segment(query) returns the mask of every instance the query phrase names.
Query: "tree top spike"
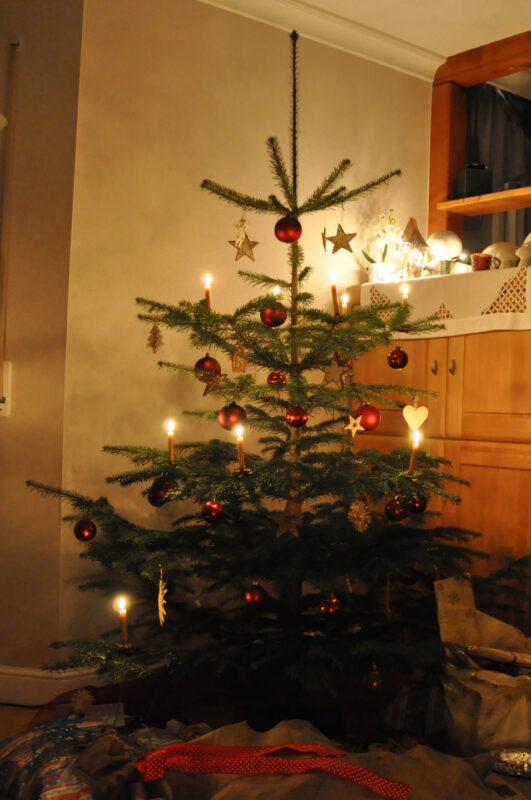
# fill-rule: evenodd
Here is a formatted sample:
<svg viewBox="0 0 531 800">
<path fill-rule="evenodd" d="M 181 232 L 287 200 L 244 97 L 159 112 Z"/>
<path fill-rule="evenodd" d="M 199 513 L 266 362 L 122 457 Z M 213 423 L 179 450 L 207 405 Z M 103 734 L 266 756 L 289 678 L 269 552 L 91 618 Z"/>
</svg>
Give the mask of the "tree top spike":
<svg viewBox="0 0 531 800">
<path fill-rule="evenodd" d="M 297 31 L 295 30 L 293 30 L 290 36 L 291 36 L 292 41 L 295 43 L 299 37 L 299 35 Z"/>
</svg>

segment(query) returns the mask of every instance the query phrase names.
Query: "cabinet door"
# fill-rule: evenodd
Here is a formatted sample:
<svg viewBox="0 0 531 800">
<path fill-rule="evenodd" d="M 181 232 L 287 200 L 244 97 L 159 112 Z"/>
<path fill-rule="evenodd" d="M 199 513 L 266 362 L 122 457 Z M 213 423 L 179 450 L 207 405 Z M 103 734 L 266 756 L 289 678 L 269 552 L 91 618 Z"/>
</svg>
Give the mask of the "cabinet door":
<svg viewBox="0 0 531 800">
<path fill-rule="evenodd" d="M 379 347 L 359 359 L 354 366 L 354 380 L 361 383 L 384 384 L 396 386 L 404 386 L 436 392 L 438 398 L 427 400 L 419 397 L 419 405 L 426 405 L 430 415 L 420 430 L 424 436 L 440 437 L 444 436 L 444 411 L 447 374 L 446 366 L 447 358 L 447 338 L 435 338 L 419 340 L 396 340 L 391 346 Z M 378 434 L 398 436 L 407 438 L 408 430 L 400 409 L 379 405 L 382 417 L 378 430 Z M 398 370 L 390 368 L 387 361 L 387 355 L 398 343 L 408 355 L 408 362 L 405 368 Z M 394 391 L 387 396 L 405 405 L 412 403 L 411 393 Z"/>
<path fill-rule="evenodd" d="M 531 442 L 531 330 L 519 331 L 499 331 L 452 337 L 448 340 L 448 364 L 446 426 L 446 435 L 451 438 L 512 442 Z"/>
<path fill-rule="evenodd" d="M 486 574 L 497 568 L 504 557 L 520 557 L 531 552 L 531 445 L 511 443 L 496 443 L 472 441 L 446 441 L 445 445 L 445 455 L 452 463 L 451 470 L 458 476 L 470 482 L 470 486 L 452 485 L 451 489 L 463 499 L 459 505 L 445 503 L 443 514 L 443 524 L 455 525 L 482 533 L 480 537 L 471 545 L 492 555 L 488 562 L 478 558 L 471 570 L 478 574 Z"/>
</svg>

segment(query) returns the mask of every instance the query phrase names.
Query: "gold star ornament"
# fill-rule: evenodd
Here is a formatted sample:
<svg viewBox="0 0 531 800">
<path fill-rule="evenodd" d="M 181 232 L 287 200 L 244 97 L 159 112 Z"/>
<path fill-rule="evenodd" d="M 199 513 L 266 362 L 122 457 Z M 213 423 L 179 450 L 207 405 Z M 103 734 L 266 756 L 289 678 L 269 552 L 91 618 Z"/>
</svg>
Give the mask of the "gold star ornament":
<svg viewBox="0 0 531 800">
<path fill-rule="evenodd" d="M 349 424 L 343 429 L 350 431 L 353 440 L 355 437 L 357 432 L 364 430 L 364 429 L 361 423 L 362 418 L 361 414 L 359 417 L 355 418 L 349 415 Z"/>
<path fill-rule="evenodd" d="M 237 249 L 235 259 L 236 261 L 245 256 L 249 257 L 253 262 L 255 259 L 253 253 L 253 248 L 259 243 L 256 241 L 251 241 L 245 232 L 243 239 L 231 240 L 229 243 Z"/>
<path fill-rule="evenodd" d="M 166 614 L 167 613 L 165 608 L 166 604 L 166 600 L 167 588 L 166 582 L 163 578 L 162 566 L 160 566 L 159 590 L 158 593 L 158 615 L 160 626 L 162 627 L 164 623 Z"/>
<path fill-rule="evenodd" d="M 332 254 L 334 254 L 341 249 L 344 249 L 352 253 L 350 242 L 357 234 L 355 233 L 345 233 L 345 232 L 340 224 L 338 224 L 337 231 L 335 236 L 325 236 L 326 240 L 332 242 L 333 246 Z"/>
</svg>

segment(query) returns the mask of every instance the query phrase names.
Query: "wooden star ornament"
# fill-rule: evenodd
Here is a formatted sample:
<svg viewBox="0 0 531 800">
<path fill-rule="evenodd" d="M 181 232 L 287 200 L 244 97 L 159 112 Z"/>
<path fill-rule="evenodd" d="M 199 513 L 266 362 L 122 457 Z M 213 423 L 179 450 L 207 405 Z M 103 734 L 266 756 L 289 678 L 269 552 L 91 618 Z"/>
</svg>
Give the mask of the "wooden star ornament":
<svg viewBox="0 0 531 800">
<path fill-rule="evenodd" d="M 209 374 L 205 379 L 205 389 L 203 393 L 203 397 L 212 392 L 220 392 L 220 386 L 221 382 L 226 376 L 226 374 Z"/>
<path fill-rule="evenodd" d="M 326 236 L 325 239 L 333 243 L 332 255 L 342 249 L 352 252 L 350 245 L 350 241 L 358 234 L 354 233 L 345 233 L 345 232 L 340 224 L 338 224 L 337 231 L 335 236 Z"/>
<path fill-rule="evenodd" d="M 166 614 L 167 613 L 165 608 L 166 602 L 167 587 L 166 582 L 163 578 L 162 566 L 160 569 L 159 587 L 158 596 L 158 614 L 160 626 L 162 627 L 164 623 Z"/>
<path fill-rule="evenodd" d="M 332 383 L 336 385 L 340 388 L 343 388 L 343 376 L 348 373 L 350 369 L 348 366 L 337 363 L 337 361 L 332 361 L 331 363 L 321 368 L 324 373 L 322 384 L 325 385 Z"/>
<path fill-rule="evenodd" d="M 357 432 L 364 430 L 364 429 L 361 423 L 362 418 L 361 414 L 359 417 L 355 418 L 349 415 L 349 424 L 343 429 L 350 431 L 353 440 L 355 437 Z"/>
<path fill-rule="evenodd" d="M 251 241 L 247 235 L 247 232 L 242 239 L 238 239 L 229 241 L 230 244 L 235 247 L 237 251 L 235 258 L 236 261 L 245 256 L 249 257 L 253 262 L 255 259 L 253 253 L 253 248 L 259 243 L 256 241 Z"/>
</svg>

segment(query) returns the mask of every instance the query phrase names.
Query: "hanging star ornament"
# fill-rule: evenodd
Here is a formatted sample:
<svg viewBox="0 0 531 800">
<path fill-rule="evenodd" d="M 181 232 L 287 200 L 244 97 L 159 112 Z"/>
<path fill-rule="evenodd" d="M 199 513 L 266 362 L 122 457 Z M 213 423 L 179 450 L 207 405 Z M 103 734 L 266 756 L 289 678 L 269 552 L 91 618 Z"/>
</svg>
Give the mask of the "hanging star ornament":
<svg viewBox="0 0 531 800">
<path fill-rule="evenodd" d="M 166 602 L 167 587 L 166 582 L 163 578 L 162 566 L 160 566 L 159 590 L 158 593 L 158 614 L 160 626 L 162 627 L 164 623 L 166 614 L 167 613 L 165 608 Z"/>
<path fill-rule="evenodd" d="M 347 374 L 350 370 L 349 366 L 340 364 L 335 360 L 329 364 L 321 368 L 324 373 L 322 384 L 325 385 L 332 383 L 336 385 L 340 388 L 344 387 L 343 376 Z"/>
<path fill-rule="evenodd" d="M 350 245 L 350 241 L 358 234 L 354 233 L 345 233 L 345 232 L 340 224 L 338 224 L 337 231 L 335 236 L 325 236 L 326 240 L 332 242 L 334 246 L 333 247 L 332 254 L 334 254 L 341 249 L 344 249 L 350 252 L 352 252 Z"/>
<path fill-rule="evenodd" d="M 350 431 L 353 440 L 355 437 L 357 432 L 364 430 L 364 429 L 361 423 L 362 418 L 361 414 L 359 417 L 355 418 L 349 415 L 349 424 L 343 429 Z"/>
<path fill-rule="evenodd" d="M 286 502 L 286 506 L 283 512 L 274 512 L 272 516 L 274 516 L 278 522 L 277 538 L 286 533 L 290 533 L 295 537 L 299 537 L 298 527 L 301 523 L 302 515 L 301 508 L 302 506 L 301 501 L 289 498 Z"/>
<path fill-rule="evenodd" d="M 226 374 L 209 374 L 205 379 L 205 389 L 202 396 L 205 396 L 212 392 L 220 392 L 220 385 L 222 380 L 226 378 Z"/>
<path fill-rule="evenodd" d="M 254 261 L 253 249 L 259 242 L 250 240 L 246 232 L 248 224 L 246 219 L 243 216 L 236 225 L 239 234 L 235 240 L 230 240 L 229 243 L 237 249 L 235 260 L 238 260 L 244 256 L 248 257 Z"/>
</svg>

